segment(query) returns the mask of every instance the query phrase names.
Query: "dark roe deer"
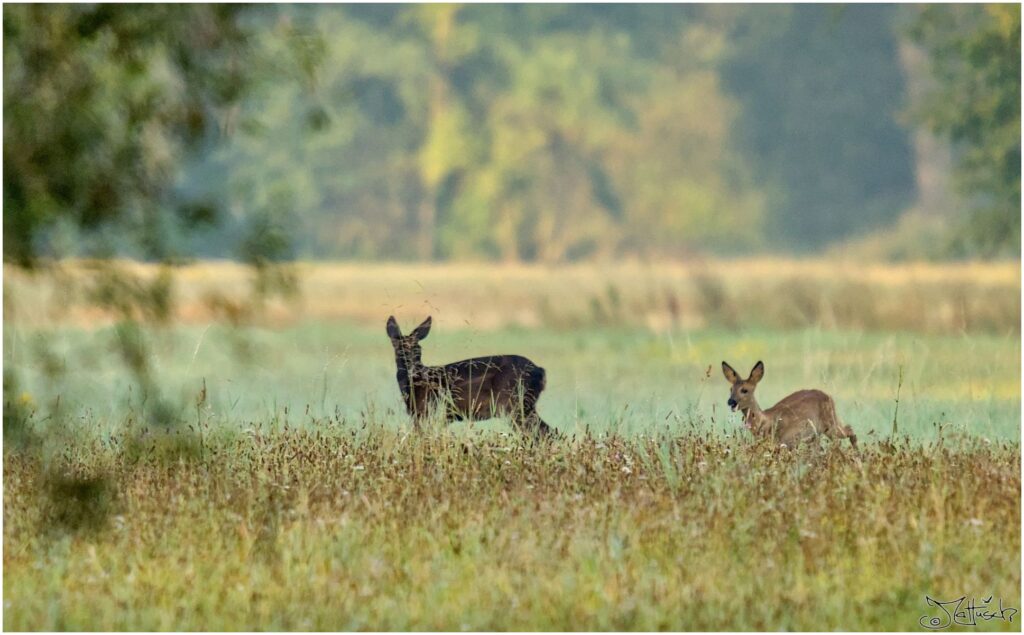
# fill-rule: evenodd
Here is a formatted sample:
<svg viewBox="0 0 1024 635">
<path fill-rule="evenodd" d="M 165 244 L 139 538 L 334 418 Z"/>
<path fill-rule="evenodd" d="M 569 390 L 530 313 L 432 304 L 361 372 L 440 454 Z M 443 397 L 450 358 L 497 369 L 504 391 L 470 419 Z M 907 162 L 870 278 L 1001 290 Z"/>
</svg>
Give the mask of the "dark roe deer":
<svg viewBox="0 0 1024 635">
<path fill-rule="evenodd" d="M 463 420 L 482 420 L 504 415 L 509 417 L 517 428 L 524 432 L 531 432 L 536 436 L 546 436 L 554 432 L 536 413 L 536 403 L 545 386 L 545 370 L 524 357 L 515 355 L 500 355 L 468 359 L 441 366 L 427 366 L 422 363 L 420 342 L 427 337 L 431 327 L 430 316 L 407 336 L 403 336 L 395 319 L 392 315 L 387 321 L 387 332 L 395 350 L 398 384 L 408 412 L 417 428 L 432 409 L 436 409 L 447 422 Z"/>
</svg>

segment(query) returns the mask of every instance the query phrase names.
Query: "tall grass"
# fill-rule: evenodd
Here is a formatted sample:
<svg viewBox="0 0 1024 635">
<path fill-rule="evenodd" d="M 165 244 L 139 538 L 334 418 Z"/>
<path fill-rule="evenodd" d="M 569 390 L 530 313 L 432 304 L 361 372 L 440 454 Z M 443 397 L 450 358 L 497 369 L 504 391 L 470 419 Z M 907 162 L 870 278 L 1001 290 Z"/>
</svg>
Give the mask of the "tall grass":
<svg viewBox="0 0 1024 635">
<path fill-rule="evenodd" d="M 858 454 L 837 448 L 782 451 L 742 439 L 696 434 L 631 438 L 592 436 L 536 447 L 515 438 L 450 430 L 415 436 L 371 423 L 357 429 L 325 421 L 316 430 L 219 434 L 208 439 L 205 453 L 166 460 L 154 439 L 134 454 L 121 451 L 122 436 L 68 446 L 57 472 L 68 485 L 60 496 L 40 497 L 40 490 L 52 487 L 53 473 L 27 455 L 4 456 L 4 628 L 14 630 L 350 630 L 536 630 L 919 629 L 922 616 L 934 614 L 924 596 L 948 600 L 964 594 L 998 598 L 1020 608 L 1020 453 L 1017 445 L 937 441 L 926 446 L 876 445 Z M 982 628 L 1020 629 L 1016 622 L 987 622 Z"/>
</svg>

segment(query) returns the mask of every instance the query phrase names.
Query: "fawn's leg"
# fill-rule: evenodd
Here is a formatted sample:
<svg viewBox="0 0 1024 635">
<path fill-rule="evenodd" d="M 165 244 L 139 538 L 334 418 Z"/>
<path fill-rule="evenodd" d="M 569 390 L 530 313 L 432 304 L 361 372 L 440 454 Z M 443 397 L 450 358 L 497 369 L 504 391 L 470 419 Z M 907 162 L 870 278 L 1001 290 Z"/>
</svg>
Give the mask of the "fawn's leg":
<svg viewBox="0 0 1024 635">
<path fill-rule="evenodd" d="M 842 423 L 838 417 L 835 408 L 835 404 L 830 397 L 823 405 L 822 417 L 830 423 L 829 428 L 830 432 L 834 434 L 837 440 L 845 438 L 850 440 L 851 445 L 855 450 L 857 447 L 857 439 L 856 435 L 851 427 Z"/>
<path fill-rule="evenodd" d="M 840 427 L 844 434 L 845 438 L 849 439 L 852 446 L 855 450 L 857 447 L 857 437 L 852 428 L 848 425 L 844 425 Z"/>
</svg>

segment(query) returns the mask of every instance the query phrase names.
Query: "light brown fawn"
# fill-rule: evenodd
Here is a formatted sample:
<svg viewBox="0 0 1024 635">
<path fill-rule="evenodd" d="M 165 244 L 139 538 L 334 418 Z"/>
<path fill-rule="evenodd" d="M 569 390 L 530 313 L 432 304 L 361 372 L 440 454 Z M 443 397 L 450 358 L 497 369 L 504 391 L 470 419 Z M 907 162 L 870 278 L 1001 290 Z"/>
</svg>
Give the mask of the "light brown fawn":
<svg viewBox="0 0 1024 635">
<path fill-rule="evenodd" d="M 728 404 L 733 411 L 739 410 L 744 415 L 744 425 L 757 437 L 771 437 L 777 442 L 788 447 L 794 447 L 805 441 L 824 435 L 834 439 L 848 438 L 853 447 L 857 447 L 857 437 L 849 426 L 843 425 L 837 416 L 833 399 L 827 394 L 819 390 L 802 390 L 789 395 L 767 410 L 762 410 L 754 396 L 754 391 L 764 374 L 764 364 L 759 360 L 746 380 L 742 379 L 730 365 L 723 361 L 722 366 L 725 377 L 732 385 Z"/>
</svg>

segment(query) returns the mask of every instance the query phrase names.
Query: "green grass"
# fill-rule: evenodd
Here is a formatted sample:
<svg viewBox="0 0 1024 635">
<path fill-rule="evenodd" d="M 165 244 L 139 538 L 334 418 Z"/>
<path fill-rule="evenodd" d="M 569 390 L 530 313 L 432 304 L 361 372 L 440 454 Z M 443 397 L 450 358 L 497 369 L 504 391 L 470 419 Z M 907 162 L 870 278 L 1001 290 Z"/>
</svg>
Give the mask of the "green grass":
<svg viewBox="0 0 1024 635">
<path fill-rule="evenodd" d="M 148 357 L 153 384 L 183 424 L 169 435 L 144 425 L 156 395 L 146 395 L 118 359 L 112 330 L 5 328 L 5 369 L 18 373 L 6 396 L 31 410 L 30 427 L 43 442 L 19 453 L 10 443 L 4 457 L 4 629 L 17 630 L 445 630 L 478 629 L 636 630 L 919 629 L 927 594 L 941 599 L 994 595 L 1017 609 L 1020 605 L 1020 340 L 1017 336 L 839 332 L 678 330 L 660 335 L 641 329 L 455 331 L 437 328 L 423 344 L 426 363 L 442 363 L 475 355 L 512 352 L 527 355 L 548 370 L 548 387 L 538 405 L 544 419 L 577 438 L 533 447 L 496 420 L 412 434 L 395 386 L 393 358 L 382 320 L 379 327 L 308 322 L 277 330 L 179 326 L 149 329 Z M 723 358 L 744 371 L 761 358 L 768 369 L 758 395 L 765 406 L 798 388 L 820 387 L 835 395 L 840 416 L 866 441 L 860 454 L 844 446 L 787 451 L 753 443 L 724 405 L 729 391 L 718 364 Z M 898 443 L 887 444 L 901 367 Z M 991 621 L 980 628 L 1019 630 L 1019 614 L 1012 623 Z M 204 377 L 208 399 L 195 404 Z"/>
<path fill-rule="evenodd" d="M 539 403 L 542 417 L 565 432 L 612 431 L 628 434 L 690 429 L 737 432 L 739 418 L 724 407 L 729 392 L 719 366 L 723 358 L 745 373 L 759 359 L 766 363 L 766 375 L 757 393 L 762 406 L 768 406 L 793 391 L 816 386 L 834 395 L 840 416 L 864 439 L 890 435 L 901 370 L 899 432 L 919 441 L 933 440 L 940 431 L 1020 442 L 1020 340 L 1018 336 L 840 332 L 812 329 L 797 332 L 685 330 L 657 334 L 641 329 L 454 331 L 437 328 L 423 343 L 425 363 L 439 364 L 481 354 L 510 353 L 524 354 L 548 370 L 548 386 Z M 209 392 L 203 416 L 231 427 L 257 422 L 286 421 L 294 427 L 336 415 L 355 425 L 369 412 L 378 421 L 397 427 L 408 424 L 395 382 L 393 354 L 382 324 L 378 328 L 348 324 L 306 323 L 279 330 L 176 326 L 151 330 L 149 360 L 162 397 L 179 406 L 178 416 L 188 422 L 195 421 L 195 398 L 205 378 Z M 63 427 L 79 421 L 89 430 L 110 430 L 127 417 L 144 415 L 147 399 L 115 353 L 113 330 L 85 331 L 68 328 L 40 331 L 5 329 L 5 366 L 20 370 L 20 389 L 37 409 L 36 420 L 44 420 L 59 396 Z M 471 425 L 506 430 L 501 423 Z"/>
</svg>

